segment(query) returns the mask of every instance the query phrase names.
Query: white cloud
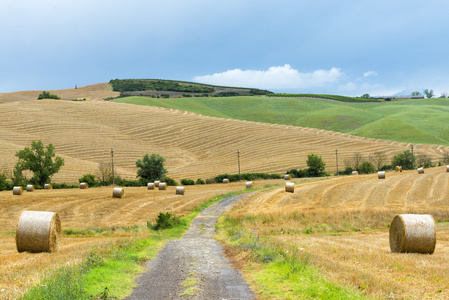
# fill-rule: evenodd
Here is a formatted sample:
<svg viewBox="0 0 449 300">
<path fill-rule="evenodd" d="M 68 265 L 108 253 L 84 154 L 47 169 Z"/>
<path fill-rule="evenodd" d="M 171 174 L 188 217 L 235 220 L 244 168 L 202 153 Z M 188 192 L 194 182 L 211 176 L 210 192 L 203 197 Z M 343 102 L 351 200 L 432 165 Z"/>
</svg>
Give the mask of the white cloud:
<svg viewBox="0 0 449 300">
<path fill-rule="evenodd" d="M 364 78 L 373 76 L 377 76 L 379 74 L 375 71 L 368 71 L 364 73 L 363 76 Z"/>
<path fill-rule="evenodd" d="M 302 73 L 297 70 L 292 68 L 288 63 L 283 66 L 273 66 L 265 70 L 247 70 L 235 69 L 220 73 L 215 73 L 211 75 L 197 76 L 192 79 L 197 82 L 220 85 L 231 86 L 240 86 L 267 89 L 306 89 L 310 88 L 323 87 L 327 85 L 336 83 L 343 75 L 341 69 L 333 67 L 329 70 L 318 70 L 308 73 Z"/>
</svg>

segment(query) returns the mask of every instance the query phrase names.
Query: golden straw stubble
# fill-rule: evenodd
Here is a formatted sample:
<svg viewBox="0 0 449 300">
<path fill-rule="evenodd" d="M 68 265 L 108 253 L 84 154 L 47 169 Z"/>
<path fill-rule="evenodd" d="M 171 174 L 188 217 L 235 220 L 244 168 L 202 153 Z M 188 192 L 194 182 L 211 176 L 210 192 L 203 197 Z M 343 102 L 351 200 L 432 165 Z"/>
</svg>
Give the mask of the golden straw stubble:
<svg viewBox="0 0 449 300">
<path fill-rule="evenodd" d="M 431 215 L 423 214 L 403 214 L 397 215 L 392 220 L 389 232 L 390 250 L 395 253 L 414 253 L 431 254 L 434 252 L 436 243 L 436 236 L 435 223 L 433 218 Z"/>
<path fill-rule="evenodd" d="M 24 211 L 20 216 L 16 232 L 16 244 L 18 252 L 23 252 L 25 251 L 34 253 L 45 252 L 57 252 L 59 248 L 61 232 L 61 222 L 58 213 L 39 211 Z"/>
</svg>

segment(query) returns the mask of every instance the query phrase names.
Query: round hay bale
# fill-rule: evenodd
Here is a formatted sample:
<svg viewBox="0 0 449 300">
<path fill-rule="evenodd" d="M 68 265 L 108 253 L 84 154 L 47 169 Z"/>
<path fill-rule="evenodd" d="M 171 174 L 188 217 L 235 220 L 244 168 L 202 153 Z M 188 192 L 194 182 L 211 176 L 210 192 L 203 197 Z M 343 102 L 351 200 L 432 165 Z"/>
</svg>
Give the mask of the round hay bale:
<svg viewBox="0 0 449 300">
<path fill-rule="evenodd" d="M 26 191 L 29 192 L 33 192 L 35 190 L 35 186 L 33 185 L 27 185 L 26 187 Z"/>
<path fill-rule="evenodd" d="M 88 183 L 87 182 L 84 182 L 80 183 L 80 189 L 88 189 Z"/>
<path fill-rule="evenodd" d="M 358 175 L 358 171 L 352 171 L 352 175 Z"/>
<path fill-rule="evenodd" d="M 176 195 L 184 195 L 185 189 L 183 186 L 177 186 L 176 189 Z"/>
<path fill-rule="evenodd" d="M 159 187 L 160 181 L 154 181 L 154 185 L 155 187 Z"/>
<path fill-rule="evenodd" d="M 18 252 L 28 251 L 33 253 L 46 252 L 56 252 L 59 248 L 59 241 L 61 234 L 61 223 L 58 214 L 53 212 L 35 211 L 24 211 L 20 216 L 16 232 L 16 244 Z"/>
<path fill-rule="evenodd" d="M 419 175 L 420 174 L 424 174 L 424 169 L 425 168 L 421 167 L 417 169 Z"/>
<path fill-rule="evenodd" d="M 124 195 L 124 189 L 122 188 L 115 187 L 113 190 L 113 197 L 118 198 L 122 198 Z"/>
<path fill-rule="evenodd" d="M 254 187 L 254 183 L 252 181 L 248 181 L 247 183 L 246 181 L 246 189 L 250 189 L 250 188 Z"/>
<path fill-rule="evenodd" d="M 446 166 L 446 171 L 449 172 L 449 165 Z"/>
<path fill-rule="evenodd" d="M 155 184 L 153 183 L 148 183 L 147 186 L 148 190 L 154 190 Z"/>
<path fill-rule="evenodd" d="M 396 166 L 395 169 L 396 172 L 402 172 L 402 166 Z"/>
<path fill-rule="evenodd" d="M 291 180 L 291 178 L 292 178 L 290 174 L 285 174 L 284 176 L 284 180 Z"/>
<path fill-rule="evenodd" d="M 294 183 L 292 182 L 287 182 L 285 186 L 285 191 L 288 192 L 294 193 Z"/>
<path fill-rule="evenodd" d="M 421 215 L 417 214 L 401 214 L 395 216 L 392 221 L 389 232 L 389 239 L 391 251 L 395 253 L 415 253 L 432 254 L 434 251 L 436 243 L 436 238 L 435 223 L 433 217 L 430 215 L 425 214 Z"/>
<path fill-rule="evenodd" d="M 14 186 L 13 189 L 13 195 L 22 195 L 23 191 L 23 188 L 20 186 Z"/>
<path fill-rule="evenodd" d="M 378 174 L 378 179 L 385 179 L 386 177 L 385 171 L 379 171 Z"/>
<path fill-rule="evenodd" d="M 160 182 L 159 185 L 159 190 L 166 190 L 167 184 L 164 182 Z"/>
<path fill-rule="evenodd" d="M 223 183 L 229 183 L 230 182 L 228 178 L 224 178 L 223 181 Z"/>
<path fill-rule="evenodd" d="M 44 190 L 45 189 L 51 190 L 53 188 L 52 185 L 53 184 L 45 184 L 44 186 Z"/>
</svg>

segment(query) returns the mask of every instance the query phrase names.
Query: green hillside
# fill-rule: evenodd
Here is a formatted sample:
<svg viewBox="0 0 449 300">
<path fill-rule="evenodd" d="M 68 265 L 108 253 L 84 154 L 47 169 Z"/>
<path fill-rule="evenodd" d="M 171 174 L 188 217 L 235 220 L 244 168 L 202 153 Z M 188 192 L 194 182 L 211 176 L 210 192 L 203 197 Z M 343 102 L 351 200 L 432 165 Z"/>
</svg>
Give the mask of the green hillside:
<svg viewBox="0 0 449 300">
<path fill-rule="evenodd" d="M 254 96 L 252 97 L 235 97 L 219 98 L 215 97 L 197 98 L 182 98 L 164 99 L 141 97 L 135 97 L 117 98 L 116 102 L 163 107 L 187 111 L 209 116 L 287 125 L 310 127 L 340 132 L 366 137 L 384 139 L 403 142 L 449 145 L 449 99 L 420 99 L 375 103 L 351 103 L 292 97 L 266 97 Z"/>
</svg>

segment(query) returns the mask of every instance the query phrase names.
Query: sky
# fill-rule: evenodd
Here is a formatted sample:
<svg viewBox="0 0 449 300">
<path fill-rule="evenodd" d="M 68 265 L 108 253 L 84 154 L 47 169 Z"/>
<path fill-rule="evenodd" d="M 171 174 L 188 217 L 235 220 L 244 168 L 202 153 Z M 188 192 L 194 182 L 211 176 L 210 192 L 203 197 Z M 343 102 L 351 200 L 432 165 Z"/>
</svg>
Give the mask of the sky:
<svg viewBox="0 0 449 300">
<path fill-rule="evenodd" d="M 256 0 L 65 0 L 0 0 L 0 92 L 65 89 L 108 81 L 112 79 L 145 78 L 180 80 L 222 85 L 267 89 L 274 92 L 335 94 L 350 96 L 360 96 L 367 93 L 372 96 L 409 95 L 412 91 L 434 90 L 436 96 L 449 92 L 449 1 L 443 0 L 280 0 L 274 1 Z"/>
</svg>

